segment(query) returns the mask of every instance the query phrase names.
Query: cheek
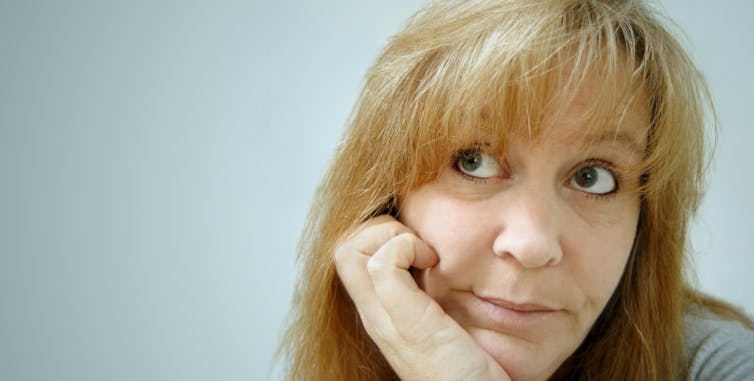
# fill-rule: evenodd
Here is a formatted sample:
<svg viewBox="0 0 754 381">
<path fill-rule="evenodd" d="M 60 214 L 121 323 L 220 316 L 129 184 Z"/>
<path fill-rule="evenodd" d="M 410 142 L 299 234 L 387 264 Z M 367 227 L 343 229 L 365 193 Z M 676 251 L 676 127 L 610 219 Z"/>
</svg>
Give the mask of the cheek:
<svg viewBox="0 0 754 381">
<path fill-rule="evenodd" d="M 570 255 L 566 254 L 565 259 L 571 269 L 574 280 L 586 299 L 585 307 L 591 320 L 595 320 L 612 295 L 624 271 L 633 243 L 635 232 L 635 224 L 631 223 L 603 229 L 596 229 L 592 228 L 587 231 L 574 232 L 573 237 L 589 237 L 588 239 L 570 240 Z"/>
<path fill-rule="evenodd" d="M 436 251 L 440 259 L 439 264 L 431 269 L 414 273 L 420 284 L 431 296 L 439 297 L 451 288 L 467 287 L 484 267 L 480 260 L 486 254 L 491 255 L 491 244 L 494 236 L 486 226 L 483 209 L 472 203 L 441 197 L 423 197 L 406 200 L 401 211 L 401 221 L 416 232 L 418 236 Z"/>
</svg>

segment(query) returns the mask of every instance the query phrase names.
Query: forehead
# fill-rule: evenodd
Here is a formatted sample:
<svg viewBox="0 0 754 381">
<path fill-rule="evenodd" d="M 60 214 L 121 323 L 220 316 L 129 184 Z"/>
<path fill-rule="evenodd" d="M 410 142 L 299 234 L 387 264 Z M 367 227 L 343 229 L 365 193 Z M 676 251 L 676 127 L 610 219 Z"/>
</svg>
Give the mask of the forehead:
<svg viewBox="0 0 754 381">
<path fill-rule="evenodd" d="M 599 68 L 586 71 L 576 85 L 553 89 L 549 92 L 550 96 L 542 109 L 539 129 L 528 127 L 523 131 L 521 125 L 515 133 L 525 135 L 529 140 L 536 141 L 545 136 L 570 143 L 579 142 L 586 145 L 606 143 L 625 146 L 633 151 L 644 152 L 651 123 L 651 115 L 650 98 L 644 85 L 633 78 L 628 64 L 618 65 L 607 81 L 605 76 L 609 74 Z"/>
</svg>

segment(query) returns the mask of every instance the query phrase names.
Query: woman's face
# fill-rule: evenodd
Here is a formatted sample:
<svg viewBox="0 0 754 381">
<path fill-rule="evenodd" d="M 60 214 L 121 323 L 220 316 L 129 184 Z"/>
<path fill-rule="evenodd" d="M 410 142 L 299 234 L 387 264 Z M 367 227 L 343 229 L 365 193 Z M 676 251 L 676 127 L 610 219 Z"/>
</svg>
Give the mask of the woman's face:
<svg viewBox="0 0 754 381">
<path fill-rule="evenodd" d="M 440 260 L 436 267 L 415 273 L 416 282 L 453 318 L 516 380 L 545 380 L 578 348 L 619 283 L 634 240 L 640 208 L 637 176 L 630 175 L 626 168 L 641 161 L 649 119 L 646 97 L 641 97 L 628 109 L 620 124 L 619 133 L 584 137 L 585 121 L 582 115 L 592 98 L 597 80 L 586 82 L 568 110 L 549 123 L 536 140 L 530 141 L 515 133 L 507 144 L 507 152 L 501 155 L 484 152 L 487 142 L 482 141 L 460 152 L 458 157 L 441 170 L 438 178 L 401 197 L 400 220 L 412 229 L 438 253 Z"/>
</svg>

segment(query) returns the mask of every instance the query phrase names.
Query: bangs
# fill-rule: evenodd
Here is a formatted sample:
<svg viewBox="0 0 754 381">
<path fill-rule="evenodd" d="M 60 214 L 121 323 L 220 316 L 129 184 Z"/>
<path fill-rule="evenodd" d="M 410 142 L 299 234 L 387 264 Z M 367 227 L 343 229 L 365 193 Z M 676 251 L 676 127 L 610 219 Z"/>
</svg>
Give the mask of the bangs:
<svg viewBox="0 0 754 381">
<path fill-rule="evenodd" d="M 588 105 L 579 104 L 583 136 L 620 139 L 626 116 L 638 102 L 649 111 L 650 119 L 640 133 L 647 146 L 639 147 L 642 160 L 624 171 L 641 178 L 641 191 L 645 196 L 663 190 L 683 172 L 690 178 L 688 185 L 701 178 L 702 136 L 698 136 L 702 120 L 701 93 L 704 86 L 693 66 L 672 37 L 655 21 L 647 19 L 648 11 L 635 2 L 553 1 L 513 5 L 503 1 L 446 1 L 433 3 L 415 15 L 401 32 L 391 40 L 369 73 L 351 127 L 357 129 L 350 136 L 364 141 L 355 142 L 353 154 L 369 162 L 370 177 L 364 180 L 364 187 L 383 184 L 379 194 L 400 195 L 436 178 L 441 168 L 451 163 L 459 150 L 483 144 L 488 153 L 504 157 L 512 133 L 534 141 L 566 112 L 574 112 L 574 102 L 582 91 L 589 91 Z"/>
<path fill-rule="evenodd" d="M 512 133 L 534 140 L 548 126 L 546 121 L 557 121 L 560 115 L 569 110 L 578 93 L 588 87 L 593 97 L 583 110 L 583 131 L 586 136 L 619 136 L 623 119 L 631 105 L 644 97 L 647 85 L 647 58 L 638 47 L 635 31 L 615 15 L 615 10 L 601 6 L 554 2 L 543 6 L 531 6 L 502 10 L 494 3 L 495 8 L 438 5 L 416 15 L 404 32 L 392 41 L 376 70 L 393 78 L 394 83 L 377 90 L 402 89 L 384 97 L 399 105 L 400 121 L 409 131 L 408 141 L 413 149 L 409 162 L 416 166 L 407 169 L 411 180 L 404 185 L 404 192 L 434 178 L 441 167 L 447 164 L 459 150 L 483 143 L 492 152 L 503 156 Z M 630 170 L 643 173 L 650 164 L 645 161 Z M 587 78 L 600 78 L 595 85 Z M 649 134 L 648 124 L 644 133 Z"/>
</svg>

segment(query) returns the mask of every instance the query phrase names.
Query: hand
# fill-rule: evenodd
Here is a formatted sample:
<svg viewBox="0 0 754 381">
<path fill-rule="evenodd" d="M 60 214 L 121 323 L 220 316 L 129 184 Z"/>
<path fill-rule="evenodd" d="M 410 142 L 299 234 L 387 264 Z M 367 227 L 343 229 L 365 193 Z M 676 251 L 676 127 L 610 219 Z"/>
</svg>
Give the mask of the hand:
<svg viewBox="0 0 754 381">
<path fill-rule="evenodd" d="M 336 249 L 335 262 L 338 274 L 355 304 L 366 331 L 380 349 L 388 362 L 403 381 L 444 380 L 511 380 L 495 360 L 490 357 L 457 322 L 444 312 L 440 305 L 419 288 L 410 273 L 409 268 L 427 269 L 437 264 L 440 258 L 429 246 L 415 235 L 411 229 L 389 216 L 383 215 L 363 224 Z"/>
</svg>

